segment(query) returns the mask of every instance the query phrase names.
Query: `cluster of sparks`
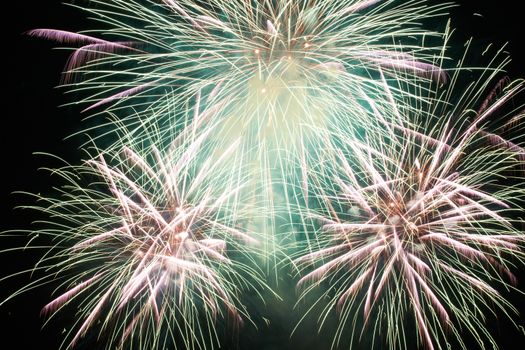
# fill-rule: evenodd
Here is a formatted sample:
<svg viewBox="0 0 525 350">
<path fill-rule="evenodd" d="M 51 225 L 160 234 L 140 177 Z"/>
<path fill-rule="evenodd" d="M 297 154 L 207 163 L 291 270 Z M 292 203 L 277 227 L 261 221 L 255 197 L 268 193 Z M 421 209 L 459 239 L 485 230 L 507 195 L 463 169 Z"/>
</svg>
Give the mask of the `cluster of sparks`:
<svg viewBox="0 0 525 350">
<path fill-rule="evenodd" d="M 484 148 L 475 153 L 475 147 L 494 140 L 490 133 L 478 127 L 519 90 L 524 88 L 522 82 L 508 88 L 496 101 L 486 101 L 470 123 L 455 123 L 450 120 L 437 120 L 431 115 L 425 115 L 426 135 L 408 126 L 401 134 L 375 144 L 369 140 L 350 140 L 338 150 L 339 167 L 324 185 L 320 198 L 326 208 L 326 215 L 311 213 L 311 217 L 322 224 L 318 248 L 296 259 L 297 264 L 316 267 L 305 273 L 298 283 L 304 297 L 325 281 L 337 291 L 326 293 L 332 298 L 324 313 L 335 307 L 342 318 L 333 344 L 339 343 L 348 320 L 356 320 L 362 315 L 364 324 L 375 323 L 373 332 L 380 332 L 384 326 L 390 346 L 404 348 L 412 334 L 405 323 L 407 312 L 412 311 L 419 339 L 427 349 L 435 349 L 435 341 L 452 329 L 457 336 L 457 325 L 475 334 L 480 330 L 485 331 L 484 320 L 477 317 L 482 304 L 490 311 L 494 307 L 513 310 L 497 290 L 487 283 L 488 278 L 510 287 L 516 283 L 508 256 L 521 256 L 520 247 L 523 237 L 519 223 L 510 218 L 511 205 L 523 197 L 523 191 L 507 182 L 503 187 L 493 179 L 508 176 L 510 169 L 523 167 L 524 149 L 510 142 L 498 143 L 501 148 Z M 478 336 L 479 347 L 483 347 L 482 337 Z M 515 116 L 523 118 L 523 110 Z M 327 318 L 323 312 L 320 320 Z M 328 194 L 330 187 L 334 194 Z"/>
<path fill-rule="evenodd" d="M 524 196 L 522 177 L 514 176 L 515 185 L 501 181 L 524 168 L 525 152 L 520 144 L 486 125 L 505 111 L 517 126 L 525 114 L 519 107 L 508 112 L 509 101 L 525 89 L 522 81 L 502 83 L 483 98 L 484 92 L 497 77 L 502 67 L 487 70 L 457 98 L 454 86 L 460 83 L 462 67 L 451 78 L 444 68 L 443 42 L 435 47 L 425 43 L 447 39 L 447 34 L 420 29 L 418 22 L 441 15 L 450 5 L 429 6 L 425 1 L 349 0 L 229 0 L 93 0 L 87 11 L 111 29 L 87 34 L 51 29 L 33 29 L 29 35 L 80 46 L 73 51 L 64 74 L 64 85 L 72 88 L 93 118 L 110 117 L 95 129 L 94 141 L 111 145 L 93 155 L 81 166 L 56 170 L 68 182 L 59 198 L 40 198 L 48 204 L 37 208 L 55 218 L 54 227 L 39 231 L 58 238 L 58 254 L 39 263 L 52 262 L 64 280 L 60 288 L 65 289 L 42 310 L 53 315 L 73 302 L 81 316 L 68 333 L 68 347 L 76 346 L 88 332 L 108 332 L 106 347 L 140 346 L 155 349 L 174 347 L 206 349 L 218 336 L 214 326 L 219 318 L 231 320 L 238 326 L 251 317 L 243 302 L 243 293 L 269 288 L 258 265 L 278 249 L 276 216 L 299 217 L 307 233 L 306 249 L 290 253 L 291 266 L 298 267 L 300 301 L 324 285 L 330 286 L 304 315 L 325 299 L 329 300 L 319 318 L 321 327 L 334 309 L 340 317 L 331 346 L 336 349 L 345 337 L 353 345 L 358 321 L 373 326 L 373 340 L 380 332 L 392 348 L 407 348 L 412 333 L 426 349 L 444 348 L 451 331 L 464 349 L 460 330 L 468 330 L 484 348 L 480 333 L 493 343 L 480 309 L 494 305 L 505 313 L 514 309 L 490 282 L 509 288 L 516 283 L 511 260 L 523 261 L 519 214 Z M 78 178 L 98 179 L 87 187 Z M 286 188 L 281 200 L 275 184 Z M 299 182 L 301 190 L 288 194 Z M 406 326 L 412 318 L 416 327 Z"/>
<path fill-rule="evenodd" d="M 240 144 L 229 159 L 230 165 L 250 172 L 256 187 L 266 187 L 269 194 L 264 201 L 274 205 L 272 184 L 285 178 L 291 172 L 283 158 L 301 159 L 303 165 L 315 160 L 317 150 L 327 148 L 326 129 L 336 129 L 341 125 L 366 126 L 370 116 L 362 111 L 361 99 L 382 95 L 382 82 L 374 76 L 379 72 L 404 82 L 407 86 L 430 79 L 445 80 L 445 73 L 431 62 L 442 47 L 424 47 L 419 43 L 425 38 L 440 37 L 439 33 L 421 30 L 416 26 L 416 22 L 441 14 L 448 4 L 432 7 L 418 1 L 401 2 L 344 0 L 340 1 L 234 1 L 212 0 L 202 4 L 193 0 L 131 1 L 98 1 L 87 11 L 114 28 L 109 34 L 118 38 L 110 42 L 95 36 L 48 29 L 33 30 L 28 34 L 82 46 L 71 55 L 65 75 L 65 82 L 83 96 L 82 103 L 96 115 L 110 113 L 117 115 L 126 129 L 134 134 L 137 143 L 144 138 L 144 124 L 161 125 L 167 138 L 171 137 L 173 125 L 182 124 L 183 132 L 193 133 L 213 129 L 206 142 L 217 154 L 240 138 Z M 119 148 L 119 138 L 113 141 Z"/>
<path fill-rule="evenodd" d="M 126 147 L 109 165 L 104 155 L 89 161 L 74 173 L 99 177 L 107 191 L 89 190 L 73 180 L 68 191 L 75 194 L 72 200 L 62 197 L 49 201 L 47 211 L 63 224 L 79 225 L 62 236 L 58 246 L 67 247 L 69 242 L 75 242 L 64 254 L 70 257 L 59 268 L 73 272 L 73 277 L 64 277 L 67 290 L 43 308 L 44 314 L 54 313 L 73 299 L 82 295 L 84 300 L 80 304 L 85 313 L 72 337 L 70 345 L 75 346 L 88 330 L 102 320 L 105 329 L 119 319 L 122 325 L 112 330 L 111 345 L 124 346 L 131 334 L 145 334 L 140 344 L 149 347 L 163 347 L 170 343 L 166 336 L 173 327 L 186 336 L 180 344 L 187 348 L 202 347 L 203 329 L 198 322 L 214 323 L 218 316 L 227 317 L 235 324 L 242 324 L 245 313 L 239 301 L 242 285 L 264 287 L 263 281 L 257 278 L 259 271 L 250 266 L 249 259 L 242 259 L 247 246 L 257 246 L 258 240 L 244 228 L 248 221 L 240 211 L 232 212 L 226 203 L 239 192 L 239 187 L 220 194 L 203 174 L 217 170 L 217 162 L 205 161 L 199 167 L 194 164 L 194 149 L 189 148 L 181 152 L 176 149 L 163 153 L 152 146 L 151 156 L 142 155 L 137 151 Z M 66 178 L 71 179 L 68 168 L 58 171 Z M 155 325 L 153 333 L 148 334 L 147 330 L 151 323 Z M 243 280 L 247 274 L 251 280 Z"/>
</svg>

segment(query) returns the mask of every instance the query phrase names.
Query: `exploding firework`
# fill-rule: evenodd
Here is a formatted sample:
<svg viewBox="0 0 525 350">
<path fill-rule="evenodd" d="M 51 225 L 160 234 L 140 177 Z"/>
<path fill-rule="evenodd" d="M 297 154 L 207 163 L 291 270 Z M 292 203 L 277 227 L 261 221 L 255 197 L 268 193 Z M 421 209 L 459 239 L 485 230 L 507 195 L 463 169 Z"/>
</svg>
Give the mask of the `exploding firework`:
<svg viewBox="0 0 525 350">
<path fill-rule="evenodd" d="M 520 247 L 524 240 L 522 219 L 518 219 L 525 194 L 522 177 L 515 178 L 524 164 L 525 150 L 517 144 L 493 133 L 489 120 L 499 113 L 510 113 L 510 121 L 499 126 L 499 131 L 507 130 L 524 118 L 525 111 L 505 106 L 518 93 L 523 90 L 523 81 L 499 85 L 482 101 L 481 95 L 496 76 L 496 71 L 487 70 L 480 81 L 468 85 L 461 98 L 451 103 L 454 94 L 441 88 L 436 89 L 434 101 L 430 107 L 421 106 L 410 127 L 387 127 L 392 137 L 383 139 L 363 137 L 343 140 L 337 157 L 338 167 L 319 186 L 319 199 L 326 209 L 310 215 L 323 226 L 318 235 L 318 245 L 309 247 L 310 251 L 296 259 L 296 263 L 303 266 L 303 275 L 298 284 L 304 298 L 324 285 L 329 301 L 319 319 L 323 325 L 332 309 L 337 309 L 340 319 L 333 343 L 334 348 L 347 335 L 362 337 L 365 331 L 356 335 L 357 321 L 369 326 L 373 341 L 381 333 L 391 348 L 410 348 L 414 335 L 425 348 L 447 348 L 450 334 L 455 336 L 458 347 L 467 348 L 459 333 L 470 332 L 482 349 L 486 346 L 485 340 L 496 346 L 485 324 L 487 314 L 496 308 L 507 314 L 516 311 L 491 284 L 496 282 L 508 289 L 516 282 L 511 270 L 514 262 L 524 259 Z M 353 324 L 351 333 L 344 332 L 346 322 Z M 386 113 L 375 104 L 372 113 Z M 464 76 L 458 71 L 452 81 Z M 399 114 L 411 112 L 396 108 Z M 414 322 L 415 326 L 407 326 L 407 322 Z M 325 298 L 317 298 L 316 304 Z"/>
<path fill-rule="evenodd" d="M 83 34 L 47 29 L 32 30 L 29 34 L 80 46 L 71 56 L 65 74 L 65 85 L 71 85 L 87 109 L 96 115 L 112 114 L 123 121 L 120 125 L 136 136 L 136 143 L 141 141 L 144 125 L 157 124 L 169 140 L 174 133 L 194 134 L 213 129 L 208 135 L 208 145 L 218 156 L 240 138 L 241 142 L 228 161 L 231 167 L 244 169 L 251 174 L 257 188 L 264 188 L 266 206 L 273 207 L 275 202 L 274 185 L 296 172 L 287 165 L 299 158 L 306 168 L 312 155 L 330 143 L 324 130 L 346 126 L 367 127 L 369 114 L 361 113 L 363 97 L 385 99 L 383 81 L 391 79 L 406 86 L 429 79 L 444 80 L 446 75 L 434 64 L 435 56 L 441 57 L 441 44 L 425 46 L 433 40 L 441 41 L 443 34 L 421 29 L 420 21 L 444 14 L 448 4 L 431 6 L 422 1 L 341 0 L 317 1 L 235 1 L 212 0 L 205 3 L 192 0 L 124 1 L 99 1 L 91 1 L 87 12 L 109 29 Z M 401 102 L 406 90 L 391 87 L 392 95 Z M 117 128 L 116 124 L 110 123 L 110 128 Z"/>
<path fill-rule="evenodd" d="M 439 37 L 443 34 L 421 30 L 417 24 L 421 20 L 442 14 L 448 5 L 433 7 L 422 1 L 402 2 L 375 0 L 253 2 L 239 1 L 210 1 L 205 5 L 193 0 L 117 1 L 92 1 L 92 7 L 84 9 L 111 28 L 94 32 L 110 39 L 59 30 L 41 29 L 30 31 L 30 35 L 51 39 L 64 43 L 83 45 L 71 55 L 65 74 L 65 85 L 70 84 L 74 90 L 87 91 L 87 96 L 80 101 L 93 111 L 105 104 L 106 110 L 114 112 L 131 107 L 144 113 L 137 114 L 126 111 L 115 114 L 142 124 L 145 119 L 171 118 L 174 106 L 190 103 L 195 107 L 194 119 L 203 124 L 202 109 L 212 110 L 206 114 L 215 119 L 232 119 L 246 130 L 248 126 L 255 128 L 260 135 L 282 133 L 294 136 L 300 123 L 317 125 L 329 115 L 360 108 L 357 99 L 364 91 L 374 95 L 382 89 L 374 75 L 381 69 L 388 74 L 408 82 L 410 78 L 398 76 L 397 71 L 410 72 L 412 77 L 443 79 L 443 72 L 432 63 L 441 46 L 427 48 L 422 45 L 422 38 Z M 224 120 L 226 130 L 232 120 Z"/>
<path fill-rule="evenodd" d="M 70 183 L 63 188 L 63 196 L 55 199 L 40 198 L 48 204 L 37 207 L 53 218 L 39 234 L 51 235 L 57 243 L 40 263 L 37 269 L 44 269 L 48 275 L 27 288 L 52 280 L 54 284 L 62 277 L 61 293 L 42 309 L 44 314 L 54 314 L 73 305 L 77 308 L 78 320 L 68 331 L 69 348 L 83 342 L 86 335 L 100 332 L 101 343 L 109 348 L 128 348 L 136 345 L 153 349 L 177 346 L 187 349 L 205 348 L 217 338 L 216 325 L 219 319 L 226 326 L 236 327 L 249 318 L 241 300 L 241 291 L 258 294 L 264 287 L 254 260 L 258 239 L 248 230 L 249 221 L 237 205 L 239 188 L 219 188 L 213 177 L 226 175 L 218 166 L 220 159 L 195 162 L 195 152 L 202 140 L 195 139 L 190 147 L 173 147 L 162 153 L 154 145 L 149 152 L 125 148 L 118 154 L 102 154 L 80 166 L 56 171 Z M 86 187 L 77 178 L 90 179 L 93 184 Z"/>
<path fill-rule="evenodd" d="M 464 349 L 459 331 L 471 332 L 483 348 L 485 339 L 493 342 L 484 322 L 483 309 L 515 310 L 492 285 L 493 281 L 511 289 L 516 280 L 511 271 L 513 261 L 523 261 L 519 246 L 524 240 L 517 217 L 525 195 L 513 173 L 524 164 L 525 153 L 520 143 L 505 136 L 524 118 L 524 112 L 508 111 L 514 118 L 496 127 L 489 119 L 509 107 L 505 104 L 523 88 L 523 82 L 503 83 L 479 103 L 480 97 L 499 70 L 483 72 L 491 76 L 470 85 L 459 100 L 454 99 L 457 90 L 440 86 L 449 78 L 441 66 L 445 58 L 442 48 L 448 34 L 423 30 L 419 22 L 442 14 L 449 5 L 429 6 L 426 1 L 352 0 L 265 1 L 223 0 L 95 0 L 85 9 L 106 28 L 82 34 L 50 29 L 35 29 L 28 34 L 78 46 L 72 53 L 64 75 L 64 85 L 71 88 L 94 121 L 94 143 L 111 145 L 81 166 L 55 170 L 67 183 L 60 198 L 42 198 L 38 209 L 52 217 L 39 232 L 56 240 L 35 270 L 44 270 L 47 276 L 20 290 L 26 291 L 46 282 L 61 280 L 56 296 L 42 311 L 51 316 L 74 306 L 79 317 L 67 332 L 64 345 L 71 347 L 91 342 L 88 335 L 100 334 L 97 340 L 108 348 L 205 348 L 219 342 L 218 324 L 231 323 L 233 327 L 250 318 L 241 295 L 251 290 L 260 297 L 265 286 L 254 256 L 267 258 L 279 248 L 273 229 L 296 220 L 304 224 L 312 217 L 323 225 L 305 253 L 294 261 L 305 268 L 299 284 L 305 298 L 323 283 L 331 288 L 318 300 L 330 299 L 319 318 L 322 325 L 332 309 L 341 315 L 332 346 L 338 346 L 350 321 L 355 331 L 358 320 L 372 328 L 372 340 L 386 328 L 386 340 L 392 347 L 407 348 L 412 335 L 427 348 L 443 347 L 451 332 Z M 300 203 L 320 205 L 318 214 L 299 207 Z M 155 140 L 148 140 L 151 128 L 157 130 Z M 413 320 L 416 328 L 405 326 Z"/>
</svg>

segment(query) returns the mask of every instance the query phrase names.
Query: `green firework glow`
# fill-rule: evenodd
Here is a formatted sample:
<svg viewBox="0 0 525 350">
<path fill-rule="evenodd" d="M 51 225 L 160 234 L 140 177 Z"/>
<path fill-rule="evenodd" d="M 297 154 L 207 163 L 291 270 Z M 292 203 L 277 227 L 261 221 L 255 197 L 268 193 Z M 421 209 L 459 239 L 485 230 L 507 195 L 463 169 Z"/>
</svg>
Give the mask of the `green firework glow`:
<svg viewBox="0 0 525 350">
<path fill-rule="evenodd" d="M 46 29 L 33 30 L 28 34 L 81 45 L 71 55 L 65 74 L 65 83 L 82 96 L 80 101 L 93 116 L 112 115 L 121 121 L 117 124 L 111 121 L 108 133 L 123 128 L 134 136 L 134 143 L 144 138 L 144 128 L 155 124 L 168 140 L 176 132 L 183 138 L 204 132 L 208 134 L 205 148 L 217 157 L 237 142 L 236 151 L 223 161 L 230 167 L 240 169 L 253 179 L 253 188 L 264 190 L 252 194 L 254 201 L 272 211 L 278 206 L 297 202 L 292 198 L 278 199 L 275 184 L 294 176 L 297 170 L 288 166 L 299 158 L 305 190 L 309 183 L 304 174 L 308 164 L 317 162 L 321 152 L 332 143 L 326 132 L 344 127 L 366 128 L 371 122 L 369 113 L 363 113 L 363 104 L 372 99 L 385 99 L 384 82 L 393 81 L 389 96 L 402 102 L 409 91 L 398 86 L 410 87 L 432 79 L 444 81 L 447 75 L 433 62 L 442 60 L 442 33 L 423 30 L 417 22 L 442 15 L 449 5 L 427 6 L 424 1 L 395 2 L 391 1 L 254 1 L 210 1 L 206 3 L 167 0 L 163 1 L 94 1 L 92 7 L 84 9 L 110 29 L 86 35 Z M 269 221 L 259 223 L 264 231 L 274 231 L 279 219 L 272 217 Z M 265 241 L 270 251 L 279 250 L 271 236 Z M 94 138 L 110 139 L 106 132 Z M 109 144 L 120 145 L 119 137 Z M 424 43 L 433 41 L 438 43 L 435 47 Z"/>
<path fill-rule="evenodd" d="M 254 304 L 267 305 L 288 286 L 297 285 L 294 301 L 299 322 L 289 327 L 296 334 L 313 314 L 321 331 L 333 315 L 337 320 L 330 335 L 332 348 L 358 347 L 361 341 L 397 348 L 445 349 L 452 344 L 468 349 L 464 336 L 473 338 L 480 348 L 497 347 L 483 316 L 495 310 L 510 317 L 517 311 L 501 292 L 516 289 L 515 265 L 523 266 L 523 223 L 525 153 L 523 145 L 523 80 L 502 79 L 507 59 L 486 49 L 487 68 L 469 67 L 467 56 L 450 58 L 447 52 L 451 30 L 446 22 L 436 31 L 425 29 L 427 20 L 442 19 L 452 4 L 431 5 L 427 0 L 91 0 L 87 6 L 74 5 L 94 19 L 98 29 L 80 33 L 54 29 L 33 29 L 27 34 L 72 46 L 62 82 L 89 121 L 79 128 L 90 138 L 82 164 L 52 170 L 66 183 L 55 196 L 35 196 L 38 204 L 29 207 L 49 217 L 31 234 L 49 237 L 53 240 L 34 270 L 43 275 L 8 298 L 48 283 L 56 283 L 56 291 L 42 313 L 53 318 L 72 310 L 76 317 L 65 333 L 63 348 L 80 347 L 94 337 L 104 348 L 205 349 L 225 346 L 224 334 L 270 322 Z"/>
</svg>

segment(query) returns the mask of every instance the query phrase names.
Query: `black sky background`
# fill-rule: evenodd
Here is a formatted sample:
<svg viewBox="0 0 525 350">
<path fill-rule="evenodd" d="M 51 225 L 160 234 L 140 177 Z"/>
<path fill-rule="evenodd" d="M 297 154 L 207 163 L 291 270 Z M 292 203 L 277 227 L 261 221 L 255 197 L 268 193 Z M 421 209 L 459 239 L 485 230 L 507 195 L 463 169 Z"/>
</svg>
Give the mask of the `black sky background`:
<svg viewBox="0 0 525 350">
<path fill-rule="evenodd" d="M 54 0 L 9 1 L 2 4 L 4 24 L 9 20 L 14 21 L 4 32 L 4 39 L 7 31 L 8 42 L 2 44 L 3 55 L 7 60 L 3 67 L 4 86 L 1 131 L 2 174 L 3 184 L 0 188 L 0 200 L 1 210 L 0 231 L 10 229 L 27 229 L 36 217 L 24 210 L 13 210 L 15 206 L 28 203 L 29 198 L 12 194 L 13 190 L 37 193 L 52 193 L 51 187 L 55 184 L 45 171 L 37 171 L 41 167 L 52 167 L 60 164 L 47 157 L 37 156 L 33 152 L 44 152 L 57 155 L 73 163 L 78 163 L 82 154 L 77 148 L 79 144 L 78 139 L 64 140 L 66 136 L 81 129 L 80 107 L 58 107 L 70 100 L 64 94 L 65 90 L 55 88 L 59 83 L 61 71 L 68 57 L 68 51 L 52 50 L 57 44 L 24 36 L 25 31 L 36 28 L 64 29 L 73 31 L 87 29 L 92 26 L 83 13 Z M 471 36 L 475 36 L 473 48 L 480 50 L 491 42 L 499 46 L 509 41 L 507 49 L 514 60 L 509 67 L 509 74 L 512 78 L 525 77 L 525 15 L 519 0 L 477 1 L 456 1 L 461 7 L 452 10 L 452 26 L 457 29 L 452 43 L 460 44 L 459 49 L 450 51 L 452 55 L 460 55 L 462 42 Z M 50 300 L 51 288 L 45 287 L 16 298 L 0 308 L 0 350 L 23 349 L 57 349 L 62 338 L 60 322 L 67 324 L 69 315 L 48 327 L 42 329 L 45 319 L 39 316 L 40 309 Z M 315 334 L 305 332 L 290 340 L 285 327 L 277 327 L 261 330 L 259 334 L 250 333 L 249 338 L 239 341 L 242 350 L 250 346 L 250 350 L 265 349 L 323 349 L 328 342 L 319 341 Z M 31 267 L 35 264 L 37 255 L 28 251 L 0 254 L 0 277 Z M 509 322 L 503 321 L 492 329 L 502 350 L 524 349 L 525 336 L 510 326 Z M 28 275 L 0 282 L 0 301 L 5 298 L 28 281 Z M 0 249 L 25 244 L 25 239 L 0 239 Z M 525 314 L 525 299 L 517 294 L 510 294 L 511 301 Z M 520 288 L 525 291 L 525 274 L 523 270 L 516 272 L 521 279 Z"/>
</svg>

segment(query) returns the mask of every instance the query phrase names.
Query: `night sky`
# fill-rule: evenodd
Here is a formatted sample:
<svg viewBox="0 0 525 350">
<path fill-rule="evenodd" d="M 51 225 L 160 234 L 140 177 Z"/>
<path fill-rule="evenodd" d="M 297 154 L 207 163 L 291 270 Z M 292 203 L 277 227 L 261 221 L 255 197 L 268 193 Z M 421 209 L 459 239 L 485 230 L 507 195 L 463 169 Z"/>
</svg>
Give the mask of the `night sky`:
<svg viewBox="0 0 525 350">
<path fill-rule="evenodd" d="M 0 203 L 2 216 L 0 230 L 17 229 L 30 229 L 30 223 L 36 219 L 35 215 L 25 210 L 14 210 L 15 206 L 31 203 L 30 198 L 12 192 L 52 193 L 52 187 L 57 185 L 47 172 L 37 170 L 42 167 L 51 167 L 61 165 L 48 157 L 35 155 L 34 151 L 53 154 L 73 163 L 77 163 L 83 154 L 78 149 L 81 140 L 77 138 L 63 140 L 67 136 L 82 129 L 80 106 L 59 107 L 71 100 L 64 89 L 56 88 L 59 83 L 61 71 L 68 57 L 68 51 L 53 50 L 57 45 L 52 42 L 28 37 L 22 34 L 33 28 L 51 28 L 75 31 L 91 28 L 83 13 L 65 5 L 57 0 L 27 0 L 2 3 L 4 20 L 13 18 L 14 22 L 7 30 L 8 42 L 3 41 L 3 56 L 8 60 L 3 69 L 8 80 L 4 84 L 3 121 L 1 143 L 4 186 L 0 186 L 1 192 Z M 520 1 L 513 0 L 485 1 L 456 1 L 461 7 L 451 10 L 452 25 L 456 30 L 452 43 L 457 46 L 450 51 L 450 55 L 459 57 L 461 53 L 461 43 L 471 36 L 475 37 L 472 51 L 481 50 L 490 42 L 500 46 L 509 41 L 507 48 L 513 59 L 508 71 L 511 78 L 525 77 L 525 19 Z M 71 315 L 65 315 L 42 329 L 45 319 L 39 315 L 41 308 L 49 301 L 53 286 L 38 289 L 17 297 L 0 308 L 0 349 L 57 349 L 62 339 L 61 333 Z M 254 350 L 261 349 L 329 349 L 330 342 L 307 327 L 293 338 L 289 338 L 290 325 L 286 324 L 286 316 L 281 315 L 268 327 L 261 327 L 259 332 L 241 330 L 238 348 Z M 29 251 L 0 254 L 0 276 L 31 268 L 36 262 L 39 255 Z M 502 318 L 502 322 L 491 329 L 502 350 L 519 349 L 525 342 L 525 336 Z M 0 301 L 30 281 L 28 274 L 0 282 Z M 26 238 L 2 238 L 0 243 L 4 249 L 24 245 Z M 510 293 L 508 298 L 525 314 L 524 296 Z M 525 291 L 525 268 L 516 272 L 521 281 L 519 288 Z M 443 27 L 445 19 L 441 18 L 435 22 L 436 28 Z M 282 309 L 285 304 L 274 303 L 275 309 Z M 523 316 L 517 321 L 525 325 Z"/>
</svg>

